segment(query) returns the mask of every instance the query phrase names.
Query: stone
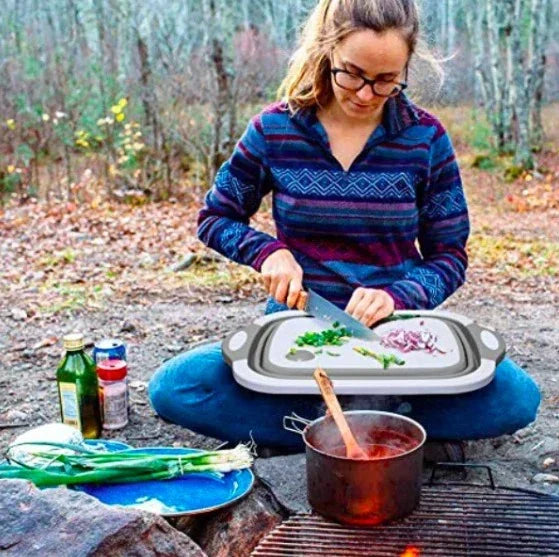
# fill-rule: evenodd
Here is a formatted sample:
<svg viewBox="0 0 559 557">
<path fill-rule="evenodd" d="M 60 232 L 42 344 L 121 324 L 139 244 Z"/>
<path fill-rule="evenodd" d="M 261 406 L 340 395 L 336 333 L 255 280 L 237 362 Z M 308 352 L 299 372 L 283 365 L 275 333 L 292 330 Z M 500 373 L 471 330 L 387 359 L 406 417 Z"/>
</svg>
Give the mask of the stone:
<svg viewBox="0 0 559 557">
<path fill-rule="evenodd" d="M 20 308 L 14 307 L 16 308 L 12 308 L 11 313 L 12 318 L 17 321 L 22 321 L 26 320 L 28 316 L 26 311 Z"/>
<path fill-rule="evenodd" d="M 212 557 L 247 557 L 262 538 L 287 517 L 287 515 L 269 491 L 257 483 L 251 493 L 237 504 L 217 512 L 206 521 L 199 530 L 190 534 L 191 536 L 206 553 Z"/>
<path fill-rule="evenodd" d="M 149 253 L 145 252 L 144 251 L 139 258 L 138 262 L 138 266 L 144 268 L 153 266 L 157 261 L 157 258 L 153 255 Z"/>
<path fill-rule="evenodd" d="M 172 528 L 162 517 L 143 511 L 111 507 L 84 493 L 63 487 L 39 490 L 30 482 L 23 480 L 0 480 L 0 551 L 4 557 L 12 556 L 41 557 L 49 555 L 60 557 L 73 557 L 80 555 L 122 557 L 130 555 L 142 557 L 163 555 L 167 556 L 208 557 L 187 535 Z"/>
<path fill-rule="evenodd" d="M 8 422 L 22 422 L 28 419 L 28 414 L 22 411 L 15 409 L 11 409 L 2 417 Z"/>
<path fill-rule="evenodd" d="M 547 457 L 549 458 L 545 458 L 542 464 L 542 467 L 545 469 L 549 468 L 556 463 L 555 459 L 551 457 Z"/>
<path fill-rule="evenodd" d="M 279 503 L 292 513 L 301 512 L 310 512 L 311 508 L 307 500 L 306 467 L 306 457 L 304 453 L 290 455 L 256 459 L 254 467 L 255 473 L 272 492 L 277 499 Z"/>
<path fill-rule="evenodd" d="M 126 319 L 127 320 L 124 320 L 120 328 L 120 332 L 128 332 L 132 333 L 137 331 L 138 329 L 138 325 L 134 321 Z"/>
<path fill-rule="evenodd" d="M 129 385 L 130 388 L 138 391 L 139 393 L 145 391 L 147 388 L 147 383 L 148 382 L 144 381 L 135 380 L 130 382 Z"/>
<path fill-rule="evenodd" d="M 559 483 L 559 476 L 553 474 L 543 473 L 538 473 L 532 478 L 532 482 L 535 483 Z"/>
<path fill-rule="evenodd" d="M 170 271 L 177 272 L 182 271 L 188 269 L 197 259 L 197 255 L 193 253 L 190 253 L 181 260 L 181 261 L 170 267 Z"/>
</svg>

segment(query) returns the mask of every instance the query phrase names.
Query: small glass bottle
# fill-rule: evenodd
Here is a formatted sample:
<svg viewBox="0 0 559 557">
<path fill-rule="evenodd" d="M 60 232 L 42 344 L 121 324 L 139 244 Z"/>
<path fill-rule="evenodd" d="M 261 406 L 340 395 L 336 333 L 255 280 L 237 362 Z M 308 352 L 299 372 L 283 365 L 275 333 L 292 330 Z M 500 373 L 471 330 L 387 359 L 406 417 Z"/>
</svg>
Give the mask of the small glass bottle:
<svg viewBox="0 0 559 557">
<path fill-rule="evenodd" d="M 128 422 L 128 399 L 127 376 L 127 366 L 125 361 L 113 359 L 106 359 L 97 363 L 97 372 L 99 380 L 100 405 L 101 409 L 103 428 L 108 430 L 124 428 Z"/>
<path fill-rule="evenodd" d="M 84 438 L 98 438 L 101 433 L 101 422 L 98 391 L 98 380 L 93 359 L 84 350 L 84 336 L 79 333 L 66 335 L 63 339 L 63 344 L 66 352 L 57 369 L 56 374 L 62 422 L 77 428 L 81 431 Z"/>
</svg>

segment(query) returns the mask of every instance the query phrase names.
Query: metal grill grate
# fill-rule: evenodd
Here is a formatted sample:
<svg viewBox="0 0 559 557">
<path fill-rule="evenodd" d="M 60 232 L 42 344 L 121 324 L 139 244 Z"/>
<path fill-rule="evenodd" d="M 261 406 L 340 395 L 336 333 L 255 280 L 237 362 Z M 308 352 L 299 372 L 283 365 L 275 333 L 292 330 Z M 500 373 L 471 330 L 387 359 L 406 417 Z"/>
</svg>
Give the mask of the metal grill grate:
<svg viewBox="0 0 559 557">
<path fill-rule="evenodd" d="M 519 492 L 444 485 L 446 486 L 423 487 L 420 505 L 413 514 L 403 520 L 371 529 L 358 528 L 337 524 L 315 514 L 296 514 L 274 529 L 260 542 L 251 555 L 259 557 L 315 556 L 326 557 L 378 557 L 443 555 L 447 557 L 462 556 L 559 556 L 559 500 Z"/>
</svg>

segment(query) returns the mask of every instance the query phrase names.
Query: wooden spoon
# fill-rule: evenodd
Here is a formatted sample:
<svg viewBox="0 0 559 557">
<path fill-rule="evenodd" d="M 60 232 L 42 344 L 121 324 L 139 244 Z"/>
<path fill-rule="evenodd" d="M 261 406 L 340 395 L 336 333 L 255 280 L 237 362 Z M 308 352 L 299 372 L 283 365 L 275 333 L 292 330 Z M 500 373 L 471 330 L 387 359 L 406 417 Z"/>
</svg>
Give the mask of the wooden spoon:
<svg viewBox="0 0 559 557">
<path fill-rule="evenodd" d="M 317 366 L 313 376 L 318 385 L 323 398 L 339 430 L 346 447 L 346 457 L 354 459 L 368 459 L 368 455 L 359 445 L 350 429 L 337 398 L 334 392 L 332 383 L 325 371 L 321 368 Z"/>
</svg>

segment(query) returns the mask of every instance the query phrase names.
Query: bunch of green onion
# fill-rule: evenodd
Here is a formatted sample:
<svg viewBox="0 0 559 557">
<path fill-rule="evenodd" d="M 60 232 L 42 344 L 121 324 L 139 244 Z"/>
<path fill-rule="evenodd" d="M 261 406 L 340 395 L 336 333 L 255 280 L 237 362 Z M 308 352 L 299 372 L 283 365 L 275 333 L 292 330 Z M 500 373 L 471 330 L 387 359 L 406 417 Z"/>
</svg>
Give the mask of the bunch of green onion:
<svg viewBox="0 0 559 557">
<path fill-rule="evenodd" d="M 205 473 L 218 479 L 228 472 L 250 467 L 253 461 L 250 447 L 241 444 L 232 449 L 168 454 L 144 452 L 137 449 L 130 449 L 112 452 L 93 450 L 84 446 L 61 443 L 40 442 L 26 443 L 16 446 L 27 445 L 26 452 L 30 457 L 18 460 L 8 454 L 9 464 L 0 464 L 0 479 L 26 479 L 41 487 L 95 483 L 101 484 L 173 479 L 191 473 Z M 33 450 L 32 445 L 40 445 L 41 449 Z M 45 446 L 50 446 L 53 450 L 45 450 Z"/>
</svg>

